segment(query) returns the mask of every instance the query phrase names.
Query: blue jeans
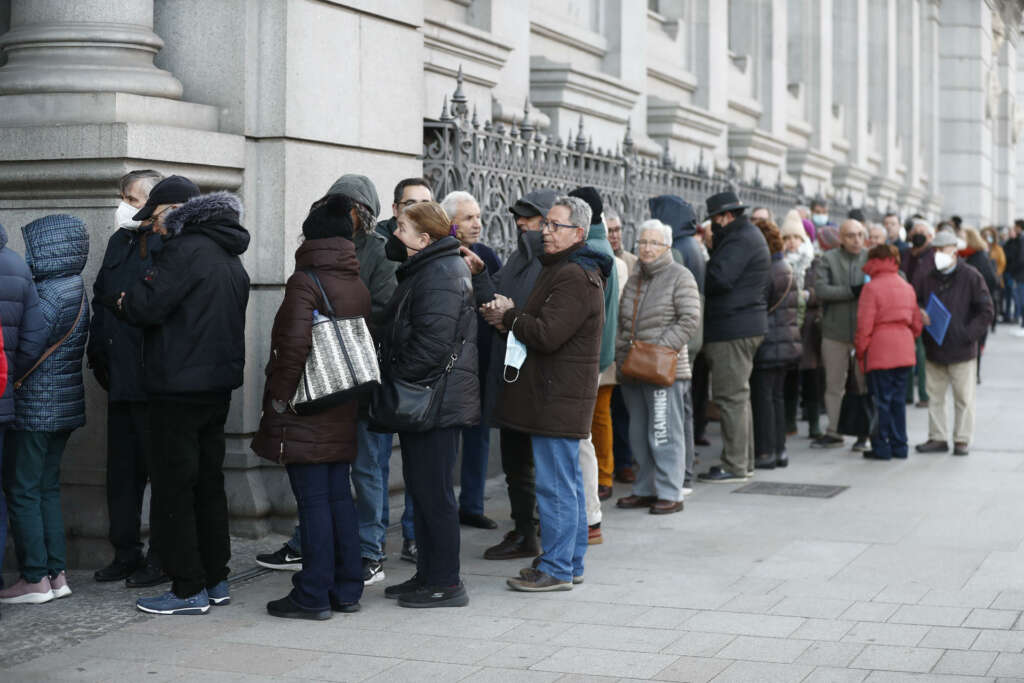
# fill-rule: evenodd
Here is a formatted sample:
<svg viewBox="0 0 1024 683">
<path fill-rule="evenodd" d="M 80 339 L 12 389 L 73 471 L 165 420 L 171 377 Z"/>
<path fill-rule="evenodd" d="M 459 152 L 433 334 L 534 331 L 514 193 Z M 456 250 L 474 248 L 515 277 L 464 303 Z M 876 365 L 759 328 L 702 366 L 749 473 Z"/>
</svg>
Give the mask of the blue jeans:
<svg viewBox="0 0 1024 683">
<path fill-rule="evenodd" d="M 866 376 L 869 390 L 874 400 L 878 417 L 875 432 L 871 435 L 872 449 L 879 459 L 906 458 L 908 453 L 908 443 L 906 429 L 906 406 L 905 401 L 906 387 L 912 368 L 903 367 L 898 368 L 870 371 Z"/>
<path fill-rule="evenodd" d="M 357 516 L 351 492 L 349 474 L 350 467 L 347 463 L 287 464 L 286 469 L 298 504 L 303 543 L 302 547 L 303 563 L 302 570 L 293 576 L 292 600 L 301 607 L 310 610 L 330 609 L 331 597 L 342 603 L 358 602 L 363 592 L 362 565 L 360 560 Z"/>
<path fill-rule="evenodd" d="M 460 480 L 459 511 L 465 513 L 482 515 L 484 511 L 483 500 L 490 444 L 490 429 L 486 424 L 462 428 L 462 458 Z"/>
<path fill-rule="evenodd" d="M 351 477 L 356 493 L 356 506 L 359 524 L 360 550 L 362 557 L 378 561 L 382 559 L 385 539 L 389 522 L 389 500 L 387 486 L 393 435 L 369 431 L 365 422 L 361 421 L 357 425 L 358 448 L 356 461 L 352 464 Z M 403 538 L 414 539 L 412 500 L 406 492 L 405 508 L 402 518 Z M 301 547 L 300 528 L 297 524 L 292 537 L 287 544 L 292 551 L 299 553 Z"/>
<path fill-rule="evenodd" d="M 539 570 L 562 581 L 570 581 L 573 576 L 582 576 L 584 571 L 583 558 L 588 546 L 588 530 L 585 498 L 579 459 L 579 440 L 531 435 L 536 481 L 537 504 L 540 516 L 542 553 Z"/>
</svg>

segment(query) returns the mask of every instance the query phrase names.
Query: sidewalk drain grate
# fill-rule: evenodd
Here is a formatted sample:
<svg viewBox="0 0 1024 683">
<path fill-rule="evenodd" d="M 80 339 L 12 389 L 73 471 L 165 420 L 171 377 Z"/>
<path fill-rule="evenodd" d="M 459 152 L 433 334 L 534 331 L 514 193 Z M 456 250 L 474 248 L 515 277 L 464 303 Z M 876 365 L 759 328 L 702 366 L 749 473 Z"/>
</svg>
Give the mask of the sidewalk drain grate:
<svg viewBox="0 0 1024 683">
<path fill-rule="evenodd" d="M 848 488 L 847 486 L 841 486 L 772 482 L 755 482 L 736 489 L 732 493 L 756 494 L 782 496 L 818 498 L 830 498 L 835 496 Z"/>
</svg>

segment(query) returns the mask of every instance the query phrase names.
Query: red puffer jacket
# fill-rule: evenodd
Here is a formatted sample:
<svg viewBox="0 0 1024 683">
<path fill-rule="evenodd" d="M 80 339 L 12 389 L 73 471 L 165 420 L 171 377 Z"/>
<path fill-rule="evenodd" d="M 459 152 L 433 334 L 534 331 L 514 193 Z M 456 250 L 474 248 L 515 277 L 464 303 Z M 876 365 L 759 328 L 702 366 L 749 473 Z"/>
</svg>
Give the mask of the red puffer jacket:
<svg viewBox="0 0 1024 683">
<path fill-rule="evenodd" d="M 863 271 L 872 278 L 863 288 L 859 301 L 855 342 L 856 354 L 862 368 L 865 372 L 911 366 L 915 364 L 915 338 L 921 334 L 923 324 L 914 289 L 898 274 L 899 268 L 894 260 L 870 259 L 863 267 Z"/>
</svg>

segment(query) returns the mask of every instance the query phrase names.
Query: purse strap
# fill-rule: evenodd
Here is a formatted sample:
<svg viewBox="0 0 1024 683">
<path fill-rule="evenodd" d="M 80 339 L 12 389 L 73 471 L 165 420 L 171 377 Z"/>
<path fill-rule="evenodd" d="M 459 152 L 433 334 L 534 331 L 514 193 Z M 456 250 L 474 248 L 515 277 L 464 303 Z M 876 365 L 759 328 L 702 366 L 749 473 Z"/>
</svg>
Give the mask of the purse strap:
<svg viewBox="0 0 1024 683">
<path fill-rule="evenodd" d="M 329 317 L 334 318 L 336 317 L 334 310 L 328 298 L 319 278 L 314 270 L 310 269 L 303 269 L 302 272 L 312 279 L 317 286 L 323 299 L 325 307 L 325 311 Z"/>
<path fill-rule="evenodd" d="M 647 283 L 642 276 L 640 277 L 637 293 L 634 302 L 634 307 L 632 319 L 630 341 L 631 345 L 635 340 L 636 326 L 641 295 L 644 287 Z"/>
<path fill-rule="evenodd" d="M 47 349 L 29 370 L 19 379 L 14 384 L 15 390 L 20 389 L 23 384 L 32 373 L 67 341 L 77 326 L 87 305 L 87 295 L 83 288 L 82 302 L 73 324 L 59 341 Z"/>
<path fill-rule="evenodd" d="M 787 284 L 786 288 L 781 297 L 768 311 L 768 315 L 772 313 L 781 305 L 788 295 L 792 287 L 794 281 L 794 277 L 791 271 Z"/>
</svg>

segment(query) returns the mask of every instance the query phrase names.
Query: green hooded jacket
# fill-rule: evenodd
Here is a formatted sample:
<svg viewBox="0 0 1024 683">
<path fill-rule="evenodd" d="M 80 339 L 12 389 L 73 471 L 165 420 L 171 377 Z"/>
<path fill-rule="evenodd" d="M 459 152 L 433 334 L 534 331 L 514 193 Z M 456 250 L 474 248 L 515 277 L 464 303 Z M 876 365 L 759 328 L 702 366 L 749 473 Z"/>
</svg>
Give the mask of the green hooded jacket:
<svg viewBox="0 0 1024 683">
<path fill-rule="evenodd" d="M 618 295 L 619 289 L 616 268 L 613 267 L 605 283 L 604 295 L 605 317 L 601 340 L 599 369 L 601 373 L 615 361 L 615 342 L 618 323 L 618 312 L 619 308 Z M 614 253 L 607 238 L 607 230 L 603 222 L 590 225 L 589 235 L 586 244 L 593 249 L 614 259 Z"/>
</svg>

